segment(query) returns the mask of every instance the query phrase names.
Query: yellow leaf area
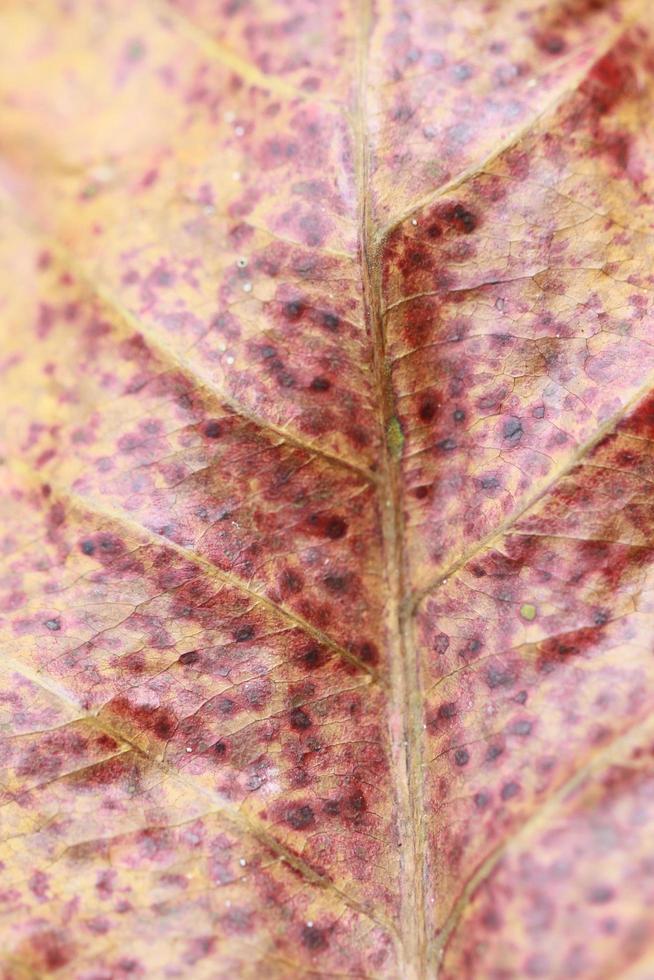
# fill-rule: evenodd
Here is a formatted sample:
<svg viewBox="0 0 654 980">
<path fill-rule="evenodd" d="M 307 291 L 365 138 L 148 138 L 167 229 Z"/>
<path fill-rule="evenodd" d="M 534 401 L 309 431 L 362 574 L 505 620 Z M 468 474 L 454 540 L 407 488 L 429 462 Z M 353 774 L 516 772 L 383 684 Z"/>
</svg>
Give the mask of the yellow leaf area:
<svg viewBox="0 0 654 980">
<path fill-rule="evenodd" d="M 0 7 L 0 350 L 2 461 L 0 611 L 0 972 L 3 980 L 57 977 L 79 980 L 289 978 L 650 980 L 654 973 L 654 503 L 654 168 L 654 42 L 646 0 L 360 0 L 5 0 Z"/>
</svg>

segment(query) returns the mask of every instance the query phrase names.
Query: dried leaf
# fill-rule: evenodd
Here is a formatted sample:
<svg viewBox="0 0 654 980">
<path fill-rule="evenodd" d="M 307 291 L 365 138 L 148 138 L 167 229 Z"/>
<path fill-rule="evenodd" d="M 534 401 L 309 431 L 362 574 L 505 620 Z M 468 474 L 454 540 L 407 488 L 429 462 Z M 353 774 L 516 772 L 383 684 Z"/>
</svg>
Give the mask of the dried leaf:
<svg viewBox="0 0 654 980">
<path fill-rule="evenodd" d="M 2 810 L 2 978 L 290 978 L 306 976 L 466 980 L 543 977 L 647 980 L 654 970 L 654 795 L 653 528 L 654 48 L 648 3 L 623 0 L 389 0 L 375 4 L 310 0 L 135 0 L 5 0 L 0 16 L 3 536 L 1 610 Z"/>
</svg>

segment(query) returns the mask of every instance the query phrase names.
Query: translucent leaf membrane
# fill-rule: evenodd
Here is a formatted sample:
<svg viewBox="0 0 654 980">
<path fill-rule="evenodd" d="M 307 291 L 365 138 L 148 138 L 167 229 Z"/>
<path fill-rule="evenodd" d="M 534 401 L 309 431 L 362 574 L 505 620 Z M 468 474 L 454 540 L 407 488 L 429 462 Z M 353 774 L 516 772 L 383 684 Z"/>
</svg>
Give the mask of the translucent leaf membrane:
<svg viewBox="0 0 654 980">
<path fill-rule="evenodd" d="M 569 2 L 349 3 L 140 0 L 126 8 L 113 0 L 8 0 L 0 14 L 0 266 L 3 489 L 0 658 L 0 963 L 5 980 L 55 975 L 78 980 L 330 976 L 417 979 L 648 978 L 652 972 L 652 612 L 654 436 L 652 328 L 654 51 L 644 2 Z"/>
</svg>

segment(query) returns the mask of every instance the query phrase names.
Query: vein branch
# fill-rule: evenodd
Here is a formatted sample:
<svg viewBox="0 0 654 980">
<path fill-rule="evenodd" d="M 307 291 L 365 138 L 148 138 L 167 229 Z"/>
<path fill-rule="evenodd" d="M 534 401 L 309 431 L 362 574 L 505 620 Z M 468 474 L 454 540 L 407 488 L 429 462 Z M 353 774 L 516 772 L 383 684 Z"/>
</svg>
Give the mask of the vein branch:
<svg viewBox="0 0 654 980">
<path fill-rule="evenodd" d="M 338 643 L 328 635 L 288 608 L 275 602 L 232 573 L 224 571 L 191 549 L 177 543 L 142 524 L 132 520 L 124 510 L 102 504 L 95 499 L 80 495 L 69 488 L 63 488 L 51 483 L 51 494 L 75 506 L 80 511 L 90 513 L 129 530 L 135 538 L 159 545 L 175 552 L 188 562 L 199 568 L 208 577 L 247 595 L 256 603 L 287 622 L 290 627 L 299 629 L 316 641 L 367 675 L 370 680 L 382 684 L 382 680 L 376 671 L 349 650 Z M 24 475 L 30 473 L 23 463 L 12 467 Z"/>
<path fill-rule="evenodd" d="M 97 715 L 84 712 L 71 694 L 59 684 L 39 671 L 31 669 L 13 658 L 6 656 L 3 661 L 3 668 L 18 674 L 52 695 L 76 715 L 72 721 L 84 721 L 100 732 L 107 735 L 171 779 L 197 795 L 211 802 L 214 811 L 238 833 L 248 833 L 279 858 L 295 870 L 309 883 L 337 895 L 343 904 L 388 930 L 393 931 L 393 925 L 378 918 L 365 906 L 344 892 L 326 877 L 320 874 L 299 856 L 291 851 L 260 822 L 232 806 L 214 791 L 185 776 L 164 761 L 135 743 L 123 732 L 120 726 Z"/>
<path fill-rule="evenodd" d="M 548 479 L 539 485 L 533 494 L 529 495 L 503 522 L 493 529 L 457 559 L 451 563 L 421 589 L 415 592 L 411 600 L 414 611 L 426 596 L 453 576 L 470 561 L 504 535 L 513 529 L 517 522 L 541 500 L 548 495 L 558 482 L 586 460 L 607 435 L 611 434 L 636 405 L 654 391 L 654 372 L 652 372 L 641 387 L 625 403 L 619 411 L 615 413 L 564 463 L 554 469 Z"/>
</svg>

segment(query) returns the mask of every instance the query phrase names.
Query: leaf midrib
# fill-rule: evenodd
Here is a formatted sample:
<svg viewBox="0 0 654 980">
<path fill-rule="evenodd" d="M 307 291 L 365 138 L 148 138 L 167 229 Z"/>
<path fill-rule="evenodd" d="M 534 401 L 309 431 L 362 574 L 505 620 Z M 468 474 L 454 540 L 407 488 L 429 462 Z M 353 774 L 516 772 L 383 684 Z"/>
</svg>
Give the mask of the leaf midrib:
<svg viewBox="0 0 654 980">
<path fill-rule="evenodd" d="M 424 882 L 426 847 L 422 777 L 423 755 L 420 685 L 415 683 L 419 664 L 413 642 L 412 625 L 409 609 L 410 585 L 406 575 L 401 460 L 392 443 L 392 434 L 397 426 L 396 410 L 390 362 L 386 350 L 381 271 L 384 238 L 376 233 L 369 194 L 371 173 L 368 131 L 368 52 L 373 19 L 372 0 L 359 0 L 361 17 L 357 48 L 357 71 L 358 79 L 354 120 L 362 275 L 364 291 L 365 322 L 371 338 L 381 456 L 377 486 L 378 512 L 381 523 L 386 591 L 385 615 L 387 668 L 389 677 L 388 708 L 389 769 L 396 801 L 395 831 L 401 842 L 399 857 L 399 910 L 398 973 L 404 980 L 422 980 L 436 971 L 429 969 L 427 921 Z M 394 716 L 402 719 L 402 725 L 393 725 Z"/>
</svg>

